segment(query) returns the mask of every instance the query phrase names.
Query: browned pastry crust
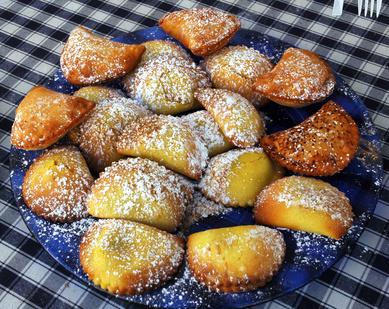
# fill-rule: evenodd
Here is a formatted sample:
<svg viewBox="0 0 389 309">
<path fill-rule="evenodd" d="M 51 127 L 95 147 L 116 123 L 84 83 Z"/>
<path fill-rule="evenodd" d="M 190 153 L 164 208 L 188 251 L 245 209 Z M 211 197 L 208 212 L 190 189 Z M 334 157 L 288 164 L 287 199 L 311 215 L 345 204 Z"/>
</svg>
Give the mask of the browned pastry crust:
<svg viewBox="0 0 389 309">
<path fill-rule="evenodd" d="M 299 174 L 314 176 L 330 176 L 342 170 L 347 166 L 354 156 L 358 148 L 359 136 L 359 131 L 357 125 L 351 117 L 341 106 L 331 101 L 329 101 L 317 112 L 295 127 L 269 135 L 263 137 L 260 142 L 262 146 L 271 158 L 287 169 Z"/>
<path fill-rule="evenodd" d="M 75 146 L 62 146 L 47 151 L 34 162 L 29 168 L 25 176 L 23 184 L 22 193 L 25 203 L 35 214 L 53 222 L 68 223 L 78 220 L 87 215 L 85 200 L 94 180 L 90 173 L 87 165 L 81 154 Z"/>
<path fill-rule="evenodd" d="M 259 76 L 254 83 L 253 88 L 258 94 L 262 95 L 279 104 L 292 107 L 300 107 L 324 100 L 327 97 L 332 94 L 335 84 L 335 77 L 328 63 L 322 59 L 316 54 L 308 50 L 293 48 L 288 48 L 284 53 L 282 57 L 271 72 Z"/>
<path fill-rule="evenodd" d="M 187 244 L 187 257 L 189 267 L 195 278 L 200 282 L 204 284 L 211 290 L 219 292 L 241 292 L 253 290 L 263 286 L 272 279 L 273 275 L 278 271 L 283 261 L 285 253 L 285 243 L 282 234 L 278 231 L 263 226 L 253 225 L 245 225 L 226 228 L 212 229 L 190 235 Z"/>
<path fill-rule="evenodd" d="M 223 88 L 238 93 L 255 105 L 259 107 L 265 105 L 269 100 L 265 97 L 260 95 L 253 90 L 253 84 L 258 77 L 272 70 L 273 64 L 263 55 L 258 51 L 243 45 L 237 46 L 229 46 L 224 48 L 209 56 L 205 60 L 205 65 L 207 72 L 211 75 L 211 80 L 215 88 Z"/>
<path fill-rule="evenodd" d="M 156 288 L 164 284 L 174 276 L 177 272 L 184 257 L 184 241 L 179 237 L 146 225 L 124 220 L 100 220 L 92 225 L 83 238 L 80 245 L 80 261 L 83 269 L 93 283 L 114 294 L 127 295 L 139 294 Z"/>
<path fill-rule="evenodd" d="M 11 144 L 18 148 L 29 150 L 43 149 L 53 144 L 66 134 L 72 128 L 76 126 L 83 121 L 90 111 L 95 107 L 95 103 L 84 99 L 56 92 L 48 89 L 42 86 L 36 86 L 27 94 L 16 109 L 15 121 L 12 127 L 11 138 Z"/>
<path fill-rule="evenodd" d="M 190 9 L 177 11 L 169 13 L 159 20 L 159 24 L 164 31 L 179 41 L 190 50 L 194 55 L 201 56 L 207 56 L 227 45 L 230 40 L 240 27 L 240 22 L 238 18 L 234 16 L 221 11 L 209 8 L 202 8 L 198 9 Z"/>
<path fill-rule="evenodd" d="M 145 47 L 141 45 L 132 45 L 115 42 L 109 40 L 95 35 L 89 30 L 83 27 L 79 26 L 72 31 L 64 47 L 61 55 L 60 64 L 64 75 L 69 82 L 76 85 L 86 85 L 97 84 L 113 80 L 122 77 L 131 71 L 137 64 L 140 60 Z"/>
</svg>

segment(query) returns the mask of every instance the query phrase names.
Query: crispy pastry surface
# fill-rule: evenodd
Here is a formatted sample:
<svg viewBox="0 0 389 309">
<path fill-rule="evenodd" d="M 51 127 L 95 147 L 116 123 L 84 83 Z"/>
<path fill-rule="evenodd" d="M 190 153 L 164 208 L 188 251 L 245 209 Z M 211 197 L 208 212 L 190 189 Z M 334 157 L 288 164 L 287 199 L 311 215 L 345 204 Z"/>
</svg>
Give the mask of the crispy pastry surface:
<svg viewBox="0 0 389 309">
<path fill-rule="evenodd" d="M 179 41 L 190 50 L 194 55 L 201 56 L 207 56 L 227 45 L 230 40 L 240 27 L 240 22 L 238 18 L 234 16 L 221 11 L 209 8 L 202 8 L 198 9 L 194 9 L 182 10 L 169 13 L 159 20 L 159 24 L 164 31 Z"/>
<path fill-rule="evenodd" d="M 48 89 L 42 86 L 36 86 L 31 90 L 20 103 L 16 110 L 16 115 L 11 134 L 11 144 L 18 148 L 26 150 L 31 150 L 44 149 L 58 141 L 62 137 L 72 128 L 78 125 L 89 113 L 95 107 L 95 103 L 84 99 L 56 92 Z"/>
<path fill-rule="evenodd" d="M 241 292 L 254 290 L 265 285 L 279 269 L 284 259 L 285 251 L 285 243 L 282 234 L 278 231 L 263 226 L 251 225 L 233 227 L 208 230 L 190 235 L 187 244 L 187 256 L 189 267 L 195 278 L 211 290 L 221 292 Z"/>
<path fill-rule="evenodd" d="M 94 180 L 89 171 L 87 164 L 78 149 L 74 146 L 61 146 L 61 147 L 50 149 L 32 163 L 27 172 L 24 179 L 22 190 L 23 197 L 26 204 L 33 212 L 42 217 L 53 222 L 68 223 L 78 220 L 87 215 L 85 200 Z"/>
<path fill-rule="evenodd" d="M 179 237 L 146 225 L 124 220 L 112 220 L 100 220 L 92 225 L 84 236 L 80 245 L 80 261 L 83 269 L 93 283 L 113 294 L 128 295 L 139 294 L 162 286 L 177 273 L 184 257 L 184 241 Z"/>
<path fill-rule="evenodd" d="M 75 85 L 86 85 L 97 84 L 113 80 L 122 77 L 134 69 L 137 64 L 140 60 L 145 47 L 141 45 L 132 45 L 115 42 L 105 38 L 96 35 L 86 28 L 79 26 L 72 31 L 63 49 L 60 60 L 61 69 L 66 79 L 71 83 Z"/>
<path fill-rule="evenodd" d="M 289 129 L 265 136 L 261 140 L 261 145 L 271 158 L 287 169 L 299 174 L 314 176 L 329 176 L 341 171 L 348 165 L 354 156 L 358 148 L 359 136 L 359 131 L 357 125 L 348 113 L 339 105 L 331 101 L 329 101 L 317 112 L 298 125 Z"/>
<path fill-rule="evenodd" d="M 299 176 L 292 176 L 283 178 L 272 183 L 259 194 L 254 211 L 254 216 L 257 223 L 279 227 L 284 227 L 296 230 L 300 230 L 325 235 L 332 238 L 338 239 L 345 235 L 352 224 L 353 215 L 352 208 L 348 199 L 343 192 L 323 181 L 317 179 Z"/>
<path fill-rule="evenodd" d="M 316 54 L 310 51 L 296 48 L 288 48 L 284 53 L 282 57 L 271 72 L 263 74 L 256 79 L 253 88 L 258 94 L 262 95 L 279 104 L 292 107 L 300 107 L 321 101 L 331 95 L 334 89 L 335 83 L 335 77 L 330 66 Z"/>
</svg>

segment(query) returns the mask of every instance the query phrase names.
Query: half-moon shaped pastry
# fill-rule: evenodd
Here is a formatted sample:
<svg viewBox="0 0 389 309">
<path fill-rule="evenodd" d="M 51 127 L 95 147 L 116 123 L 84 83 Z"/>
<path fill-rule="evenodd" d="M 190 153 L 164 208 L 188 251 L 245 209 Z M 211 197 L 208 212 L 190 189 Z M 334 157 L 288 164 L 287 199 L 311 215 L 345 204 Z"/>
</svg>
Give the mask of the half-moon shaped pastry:
<svg viewBox="0 0 389 309">
<path fill-rule="evenodd" d="M 268 99 L 254 92 L 253 85 L 256 79 L 263 74 L 272 71 L 273 65 L 266 57 L 256 50 L 243 45 L 226 47 L 209 56 L 205 60 L 206 71 L 210 74 L 212 82 L 215 88 L 220 88 L 229 90 L 238 93 L 255 105 L 262 106 L 268 102 Z"/>
<path fill-rule="evenodd" d="M 113 218 L 126 219 L 154 226 L 163 230 L 173 232 L 181 223 L 184 216 L 185 207 L 191 199 L 192 195 L 191 190 L 183 181 L 180 176 L 151 160 L 139 158 L 128 158 L 114 163 L 105 170 L 95 182 L 87 199 L 87 206 L 89 214 L 95 217 L 108 219 Z"/>
<path fill-rule="evenodd" d="M 80 260 L 82 268 L 90 280 L 97 285 L 111 293 L 123 295 L 139 294 L 154 289 L 163 285 L 174 276 L 182 262 L 185 253 L 183 240 L 179 237 L 146 225 L 123 220 L 100 220 L 92 225 L 84 236 L 80 245 Z"/>
<path fill-rule="evenodd" d="M 307 50 L 295 48 L 288 48 L 284 53 L 282 57 L 271 72 L 263 74 L 257 78 L 253 87 L 258 94 L 262 95 L 279 104 L 292 107 L 302 107 L 323 100 L 333 93 L 335 82 L 335 77 L 329 65 L 315 53 Z"/>
<path fill-rule="evenodd" d="M 142 44 L 146 49 L 142 56 L 139 66 L 149 61 L 162 55 L 168 55 L 175 58 L 182 58 L 187 60 L 192 62 L 192 60 L 188 53 L 180 46 L 171 41 L 165 40 L 152 40 L 142 43 Z"/>
<path fill-rule="evenodd" d="M 113 162 L 123 158 L 116 150 L 116 142 L 118 137 L 129 123 L 136 121 L 140 117 L 151 114 L 147 109 L 128 98 L 120 98 L 110 99 L 99 103 L 88 118 L 81 125 L 70 132 L 69 136 L 72 142 L 79 146 L 92 169 L 96 172 L 101 172 L 105 167 L 109 166 Z"/>
<path fill-rule="evenodd" d="M 76 147 L 72 146 L 62 146 L 47 151 L 32 163 L 25 176 L 22 189 L 22 193 L 25 203 L 35 214 L 53 222 L 68 223 L 79 220 L 87 215 L 85 200 L 94 180 L 83 157 Z"/>
<path fill-rule="evenodd" d="M 359 136 L 359 131 L 357 125 L 351 117 L 341 106 L 331 101 L 329 101 L 317 112 L 298 125 L 289 129 L 265 136 L 261 140 L 261 145 L 270 157 L 284 167 L 296 173 L 305 175 L 318 176 L 330 176 L 342 170 L 347 166 L 354 156 L 358 148 Z"/>
<path fill-rule="evenodd" d="M 211 290 L 219 292 L 241 292 L 253 290 L 263 286 L 272 279 L 273 275 L 278 271 L 284 259 L 285 253 L 285 243 L 282 235 L 279 231 L 262 226 L 250 225 L 216 229 L 212 229 L 190 235 L 187 244 L 187 254 L 189 267 L 195 278 Z"/>
<path fill-rule="evenodd" d="M 97 84 L 113 80 L 122 77 L 131 71 L 137 64 L 140 60 L 141 56 L 145 49 L 143 45 L 132 45 L 115 42 L 99 36 L 95 35 L 89 30 L 83 27 L 79 26 L 72 31 L 63 49 L 60 60 L 61 69 L 66 79 L 71 83 L 77 85 L 86 85 Z"/>
<path fill-rule="evenodd" d="M 207 56 L 227 45 L 230 40 L 240 27 L 240 22 L 238 18 L 234 16 L 224 12 L 210 8 L 197 8 L 177 11 L 166 14 L 159 22 L 160 27 L 167 33 L 179 41 L 190 50 L 194 55 L 201 56 Z"/>
<path fill-rule="evenodd" d="M 208 149 L 208 153 L 210 157 L 224 152 L 235 147 L 231 144 L 223 134 L 215 121 L 211 115 L 205 110 L 199 111 L 182 116 L 182 120 L 188 124 L 204 142 Z"/>
<path fill-rule="evenodd" d="M 257 196 L 264 187 L 273 181 L 283 176 L 283 170 L 276 164 L 265 154 L 261 148 L 248 148 L 228 151 L 212 158 L 200 183 L 200 187 L 203 194 L 210 199 L 216 202 L 221 203 L 227 206 L 238 206 L 245 207 L 254 205 Z"/>
<path fill-rule="evenodd" d="M 183 58 L 175 58 L 168 55 L 162 55 L 157 58 L 152 59 L 137 69 L 134 73 L 132 88 L 128 87 L 132 92 L 128 94 L 134 99 L 143 104 L 153 111 L 160 114 L 175 114 L 187 111 L 199 107 L 193 96 L 194 91 L 200 87 L 207 87 L 211 85 L 210 81 L 205 71 L 196 66 L 194 62 L 188 60 Z"/>
<path fill-rule="evenodd" d="M 120 91 L 116 89 L 111 88 L 104 86 L 87 86 L 81 88 L 73 93 L 73 96 L 80 97 L 96 103 L 109 99 L 124 97 L 124 94 Z"/>
<path fill-rule="evenodd" d="M 48 89 L 42 86 L 37 86 L 30 90 L 20 103 L 16 110 L 15 120 L 12 127 L 11 138 L 11 144 L 18 148 L 26 150 L 31 150 L 44 149 L 58 141 L 62 137 L 72 128 L 76 126 L 85 119 L 91 110 L 95 107 L 95 103 L 84 99 L 56 92 Z"/>
<path fill-rule="evenodd" d="M 137 156 L 156 161 L 172 170 L 184 175 L 190 178 L 198 180 L 202 175 L 202 171 L 206 166 L 208 155 L 206 147 L 201 139 L 193 132 L 191 128 L 180 119 L 171 116 L 157 115 L 153 115 L 138 119 L 138 121 L 130 123 L 119 138 L 117 144 L 117 150 L 119 154 L 131 156 Z"/>
<path fill-rule="evenodd" d="M 353 214 L 349 200 L 344 193 L 324 181 L 300 176 L 291 176 L 277 180 L 264 189 L 258 197 L 254 210 L 254 216 L 257 223 L 279 227 L 282 227 L 325 235 L 332 238 L 338 239 L 345 235 L 352 224 Z"/>
<path fill-rule="evenodd" d="M 234 145 L 238 147 L 244 148 L 253 146 L 259 142 L 260 138 L 264 133 L 264 123 L 260 115 L 252 104 L 247 99 L 236 93 L 223 89 L 200 88 L 195 91 L 195 97 L 205 108 L 212 116 L 220 128 L 226 138 Z"/>
</svg>

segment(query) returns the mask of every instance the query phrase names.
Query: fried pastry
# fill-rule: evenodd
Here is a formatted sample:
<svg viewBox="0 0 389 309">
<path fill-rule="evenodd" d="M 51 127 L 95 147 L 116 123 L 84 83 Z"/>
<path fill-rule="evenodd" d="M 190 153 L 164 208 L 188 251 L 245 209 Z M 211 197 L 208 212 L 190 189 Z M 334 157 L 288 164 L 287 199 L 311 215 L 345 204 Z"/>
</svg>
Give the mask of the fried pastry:
<svg viewBox="0 0 389 309">
<path fill-rule="evenodd" d="M 345 235 L 352 224 L 353 214 L 349 200 L 344 193 L 324 181 L 300 176 L 291 176 L 277 180 L 264 189 L 258 197 L 254 210 L 254 216 L 257 223 L 279 227 L 283 227 L 295 230 L 300 230 L 325 235 L 332 238 L 338 239 Z"/>
<path fill-rule="evenodd" d="M 79 146 L 85 156 L 88 163 L 95 172 L 101 172 L 105 167 L 109 166 L 113 162 L 123 158 L 116 150 L 116 142 L 118 137 L 122 132 L 127 124 L 135 121 L 140 117 L 151 114 L 148 110 L 128 98 L 116 98 L 100 102 L 93 111 L 86 121 L 72 131 L 69 135 L 72 142 Z"/>
<path fill-rule="evenodd" d="M 276 161 L 282 166 L 296 173 L 305 175 L 318 176 L 330 176 L 342 170 L 347 166 L 354 156 L 358 148 L 359 136 L 359 131 L 357 125 L 351 117 L 341 106 L 331 101 L 329 101 L 317 112 L 298 125 L 289 129 L 265 136 L 261 140 L 261 145 L 271 158 Z"/>
<path fill-rule="evenodd" d="M 35 214 L 53 222 L 68 223 L 79 220 L 87 215 L 85 200 L 94 180 L 83 157 L 76 147 L 72 146 L 61 146 L 47 151 L 32 163 L 25 175 L 22 190 L 23 197 L 26 204 Z"/>
<path fill-rule="evenodd" d="M 195 278 L 211 290 L 219 292 L 241 292 L 253 290 L 263 286 L 272 279 L 273 275 L 278 271 L 284 259 L 285 253 L 285 242 L 282 235 L 279 231 L 262 226 L 250 225 L 246 225 L 208 230 L 190 235 L 187 244 L 187 255 L 189 267 Z"/>
<path fill-rule="evenodd" d="M 155 115 L 138 119 L 138 121 L 130 123 L 119 138 L 117 144 L 117 150 L 119 154 L 131 156 L 137 156 L 156 161 L 172 170 L 184 175 L 190 178 L 198 180 L 202 175 L 202 171 L 206 166 L 208 154 L 206 147 L 201 139 L 193 132 L 191 128 L 180 119 L 172 116 Z"/>
<path fill-rule="evenodd" d="M 151 160 L 139 158 L 128 158 L 114 163 L 103 171 L 94 184 L 89 195 L 86 202 L 88 211 L 92 216 L 99 218 L 112 219 L 117 218 L 122 219 L 126 219 L 150 225 L 171 232 L 175 231 L 177 227 L 181 224 L 184 216 L 185 207 L 192 198 L 191 188 L 184 183 L 180 176 Z"/>
<path fill-rule="evenodd" d="M 232 150 L 216 156 L 211 159 L 204 176 L 201 180 L 200 187 L 203 194 L 210 199 L 218 203 L 221 203 L 227 206 L 238 206 L 245 207 L 254 205 L 257 196 L 262 189 L 267 185 L 278 178 L 282 177 L 283 173 L 282 169 L 276 164 L 265 154 L 261 148 L 242 149 Z"/>
<path fill-rule="evenodd" d="M 113 294 L 128 295 L 139 294 L 160 287 L 173 277 L 178 270 L 184 257 L 184 243 L 182 239 L 176 236 L 149 226 L 124 220 L 100 220 L 92 225 L 83 237 L 80 246 L 80 261 L 82 268 L 92 282 Z"/>
<path fill-rule="evenodd" d="M 145 47 L 141 45 L 132 45 L 114 42 L 102 37 L 95 35 L 89 30 L 83 27 L 79 26 L 72 31 L 63 49 L 60 60 L 61 69 L 65 77 L 71 84 L 78 85 L 86 85 L 97 84 L 113 80 L 122 77 L 134 69 L 137 64 L 140 60 Z"/>
<path fill-rule="evenodd" d="M 119 98 L 124 96 L 121 91 L 111 88 L 103 86 L 85 86 L 87 87 L 83 87 L 78 90 L 74 92 L 73 96 L 80 97 L 96 103 L 109 99 Z"/>
<path fill-rule="evenodd" d="M 226 138 L 235 146 L 243 148 L 253 146 L 258 143 L 260 138 L 264 133 L 264 123 L 258 112 L 250 102 L 239 94 L 223 89 L 202 88 L 195 91 L 195 97 L 206 109 L 212 116 L 220 128 Z"/>
<path fill-rule="evenodd" d="M 182 58 L 175 58 L 168 55 L 163 55 L 149 61 L 135 72 L 132 83 L 132 87 L 127 88 L 132 90 L 129 94 L 132 98 L 140 102 L 156 113 L 161 114 L 175 114 L 187 111 L 199 107 L 193 96 L 194 91 L 200 87 L 207 87 L 211 85 L 210 81 L 205 71 L 196 66 L 195 63 Z"/>
<path fill-rule="evenodd" d="M 189 55 L 182 47 L 178 45 L 173 42 L 166 40 L 153 40 L 142 43 L 142 44 L 146 49 L 142 56 L 141 61 L 138 65 L 142 65 L 147 62 L 162 55 L 168 55 L 175 58 L 182 58 L 187 60 L 192 61 L 191 57 Z"/>
<path fill-rule="evenodd" d="M 160 27 L 168 34 L 179 41 L 195 55 L 200 56 L 207 56 L 227 45 L 230 40 L 240 27 L 240 22 L 238 18 L 234 16 L 224 12 L 210 8 L 197 8 L 177 11 L 166 14 L 159 22 Z"/>
<path fill-rule="evenodd" d="M 226 47 L 211 55 L 205 59 L 205 63 L 206 71 L 210 74 L 212 83 L 215 88 L 220 88 L 229 90 L 238 93 L 255 105 L 260 107 L 267 103 L 268 99 L 254 92 L 253 88 L 253 84 L 257 78 L 263 74 L 271 71 L 274 65 L 263 55 L 255 49 L 241 45 L 239 46 L 232 46 Z"/>
<path fill-rule="evenodd" d="M 30 90 L 20 103 L 16 110 L 15 120 L 12 127 L 11 138 L 11 144 L 18 148 L 26 150 L 31 150 L 44 149 L 58 141 L 62 137 L 72 128 L 78 125 L 90 112 L 94 108 L 95 103 L 87 100 L 56 92 L 48 89 L 42 86 L 37 86 Z"/>
<path fill-rule="evenodd" d="M 302 107 L 317 102 L 321 101 L 328 97 L 333 92 L 336 80 L 331 68 L 327 63 L 316 54 L 307 50 L 295 48 L 288 48 L 284 53 L 282 57 L 271 72 L 263 74 L 256 79 L 253 88 L 258 94 L 264 96 L 281 105 L 293 107 Z"/>
<path fill-rule="evenodd" d="M 201 110 L 181 117 L 182 120 L 188 124 L 199 137 L 201 137 L 207 147 L 208 151 L 209 157 L 211 157 L 224 152 L 235 147 L 231 144 L 223 134 L 213 118 L 207 111 Z"/>
</svg>

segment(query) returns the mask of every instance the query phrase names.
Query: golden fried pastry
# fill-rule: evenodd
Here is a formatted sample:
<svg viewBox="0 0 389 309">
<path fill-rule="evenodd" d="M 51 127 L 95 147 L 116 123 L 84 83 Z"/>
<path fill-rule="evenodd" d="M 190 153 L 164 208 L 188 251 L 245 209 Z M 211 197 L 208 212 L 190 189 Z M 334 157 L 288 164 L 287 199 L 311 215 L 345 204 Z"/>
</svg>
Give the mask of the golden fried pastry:
<svg viewBox="0 0 389 309">
<path fill-rule="evenodd" d="M 80 246 L 80 261 L 82 268 L 89 278 L 95 284 L 111 293 L 123 295 L 130 295 L 142 293 L 156 288 L 163 285 L 174 276 L 182 262 L 185 253 L 183 240 L 176 236 L 149 226 L 124 220 L 100 220 L 92 225 L 83 237 Z"/>
<path fill-rule="evenodd" d="M 113 80 L 122 77 L 131 71 L 137 64 L 140 60 L 145 47 L 141 45 L 132 45 L 114 42 L 102 37 L 95 35 L 89 30 L 83 27 L 79 26 L 72 31 L 63 49 L 60 60 L 61 69 L 66 79 L 71 83 L 77 85 L 86 85 L 97 84 Z"/>
<path fill-rule="evenodd" d="M 195 91 L 195 97 L 206 109 L 212 116 L 220 128 L 226 138 L 235 146 L 243 148 L 253 146 L 258 143 L 260 138 L 264 133 L 264 123 L 260 115 L 251 103 L 239 94 L 223 89 L 201 88 Z"/>
<path fill-rule="evenodd" d="M 258 94 L 262 95 L 279 104 L 292 107 L 300 107 L 324 100 L 327 97 L 332 94 L 335 84 L 335 77 L 329 65 L 315 53 L 306 50 L 294 48 L 288 48 L 284 53 L 281 59 L 276 65 L 273 70 L 258 77 L 255 82 L 253 88 Z"/>
<path fill-rule="evenodd" d="M 192 62 L 182 58 L 175 58 L 168 55 L 163 55 L 149 61 L 134 72 L 132 83 L 132 87 L 127 87 L 132 91 L 128 94 L 134 99 L 149 107 L 153 111 L 160 114 L 175 114 L 190 110 L 199 107 L 193 96 L 194 91 L 200 87 L 207 87 L 211 85 L 210 81 L 206 73 Z"/>
<path fill-rule="evenodd" d="M 254 92 L 253 88 L 253 84 L 257 78 L 263 74 L 271 71 L 274 65 L 263 55 L 255 49 L 241 45 L 239 46 L 232 46 L 226 47 L 211 55 L 205 59 L 205 63 L 206 71 L 210 74 L 212 82 L 215 88 L 220 88 L 229 90 L 238 93 L 254 104 L 260 107 L 267 103 L 268 99 Z"/>
<path fill-rule="evenodd" d="M 208 230 L 190 235 L 187 244 L 187 254 L 189 267 L 195 278 L 200 282 L 204 284 L 211 290 L 219 292 L 240 292 L 253 290 L 263 286 L 272 279 L 273 275 L 278 271 L 284 259 L 285 253 L 285 243 L 282 235 L 279 231 L 262 226 L 250 225 L 240 226 Z"/>
<path fill-rule="evenodd" d="M 202 176 L 202 171 L 206 165 L 208 155 L 206 147 L 203 142 L 192 130 L 188 125 L 181 121 L 181 119 L 170 116 L 159 115 L 153 115 L 138 119 L 138 121 L 130 123 L 119 138 L 117 144 L 117 150 L 119 154 L 131 156 L 137 156 L 153 160 L 173 170 L 190 178 L 198 180 Z"/>
<path fill-rule="evenodd" d="M 140 117 L 151 114 L 143 107 L 139 105 L 129 98 L 116 98 L 100 102 L 96 107 L 86 121 L 82 123 L 79 127 L 75 128 L 75 132 L 71 132 L 69 136 L 72 142 L 79 146 L 85 156 L 88 163 L 95 172 L 101 172 L 105 167 L 109 166 L 113 162 L 123 158 L 116 150 L 116 142 L 118 137 L 129 123 L 136 121 Z"/>
<path fill-rule="evenodd" d="M 201 180 L 200 187 L 203 194 L 210 199 L 216 202 L 221 203 L 227 206 L 238 206 L 245 207 L 254 205 L 256 198 L 259 193 L 266 185 L 283 176 L 283 170 L 278 165 L 271 161 L 261 148 L 249 148 L 243 149 L 232 150 L 216 156 L 211 159 L 204 176 Z"/>
<path fill-rule="evenodd" d="M 181 117 L 182 120 L 188 124 L 199 137 L 201 137 L 208 149 L 209 158 L 211 157 L 224 152 L 235 147 L 231 144 L 223 134 L 213 118 L 207 111 L 201 110 Z"/>
<path fill-rule="evenodd" d="M 83 157 L 76 147 L 72 146 L 61 146 L 47 151 L 32 163 L 25 176 L 22 189 L 22 193 L 25 203 L 35 214 L 53 222 L 68 223 L 79 220 L 87 215 L 85 200 L 94 180 Z"/>
<path fill-rule="evenodd" d="M 261 140 L 261 145 L 271 158 L 287 169 L 299 174 L 315 176 L 330 176 L 342 170 L 347 166 L 354 156 L 358 148 L 359 136 L 359 131 L 357 125 L 351 117 L 341 106 L 331 101 L 329 101 L 317 112 L 298 125 L 289 129 L 265 136 Z"/>
<path fill-rule="evenodd" d="M 72 128 L 78 125 L 89 113 L 94 108 L 95 103 L 87 100 L 56 92 L 48 89 L 42 86 L 37 86 L 30 90 L 20 103 L 16 110 L 15 120 L 12 127 L 11 140 L 11 144 L 18 148 L 26 150 L 31 150 L 44 149 L 58 141 L 62 137 Z"/>
<path fill-rule="evenodd" d="M 232 210 L 234 208 L 228 208 L 221 204 L 213 202 L 213 201 L 206 198 L 202 193 L 198 191 L 194 191 L 192 200 L 187 206 L 185 211 L 185 215 L 183 225 L 184 230 L 186 230 L 193 224 L 201 219 L 211 216 L 220 215 L 224 214 Z"/>
<path fill-rule="evenodd" d="M 230 40 L 240 27 L 240 22 L 238 18 L 234 16 L 224 12 L 210 8 L 197 8 L 177 11 L 166 14 L 159 22 L 160 27 L 168 34 L 179 41 L 191 51 L 194 55 L 201 56 L 207 56 L 227 45 Z"/>
<path fill-rule="evenodd" d="M 86 202 L 89 214 L 95 217 L 108 219 L 115 218 L 126 219 L 154 226 L 163 230 L 173 232 L 181 223 L 184 216 L 185 207 L 191 199 L 192 195 L 191 188 L 184 183 L 180 176 L 151 160 L 139 158 L 128 158 L 114 163 L 103 171 L 94 184 L 89 195 Z"/>
<path fill-rule="evenodd" d="M 180 46 L 171 41 L 165 40 L 153 40 L 142 43 L 142 44 L 146 49 L 142 56 L 141 61 L 138 65 L 142 65 L 148 61 L 158 57 L 162 55 L 168 55 L 175 58 L 182 58 L 187 60 L 192 61 L 192 60 L 188 53 Z"/>
<path fill-rule="evenodd" d="M 96 103 L 98 103 L 104 100 L 109 99 L 119 98 L 125 96 L 119 90 L 103 86 L 85 86 L 87 87 L 83 87 L 78 90 L 74 92 L 73 96 L 80 97 Z"/>
<path fill-rule="evenodd" d="M 344 193 L 324 181 L 300 176 L 291 176 L 277 180 L 263 190 L 258 197 L 254 210 L 254 215 L 256 222 L 262 224 L 288 228 L 295 230 L 300 230 L 325 235 L 332 238 L 338 239 L 342 237 L 352 225 L 353 213 L 349 200 Z"/>
</svg>

